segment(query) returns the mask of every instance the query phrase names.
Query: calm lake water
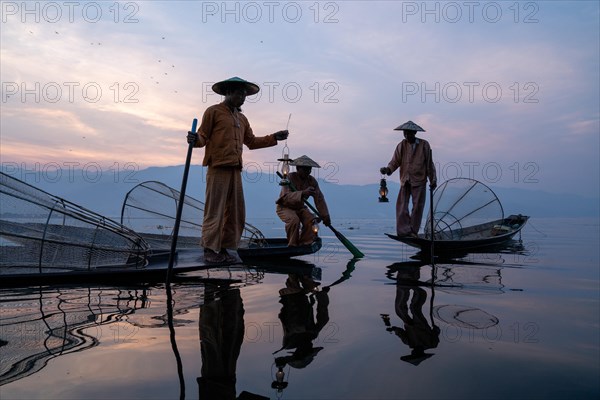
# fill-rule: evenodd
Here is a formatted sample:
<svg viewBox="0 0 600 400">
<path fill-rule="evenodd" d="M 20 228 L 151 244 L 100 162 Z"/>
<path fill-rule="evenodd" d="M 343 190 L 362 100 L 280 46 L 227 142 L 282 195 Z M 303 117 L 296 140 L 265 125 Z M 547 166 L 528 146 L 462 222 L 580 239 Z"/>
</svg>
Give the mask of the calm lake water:
<svg viewBox="0 0 600 400">
<path fill-rule="evenodd" d="M 4 399 L 132 399 L 201 398 L 366 399 L 597 398 L 600 393 L 599 219 L 530 219 L 522 233 L 522 247 L 513 252 L 469 255 L 460 260 L 432 265 L 411 259 L 415 251 L 382 235 L 395 229 L 391 222 L 380 220 L 334 221 L 334 225 L 368 256 L 355 262 L 329 231 L 323 228 L 324 249 L 291 264 L 296 276 L 241 267 L 190 273 L 185 281 L 173 283 L 169 293 L 163 283 L 116 286 L 82 285 L 3 289 L 0 293 L 1 331 L 0 397 Z M 267 236 L 284 236 L 280 224 L 274 221 L 253 221 Z M 310 276 L 321 285 L 310 295 L 297 290 L 296 278 L 300 277 L 310 287 Z M 167 295 L 172 296 L 172 310 L 167 305 Z M 433 274 L 436 284 L 430 285 Z"/>
</svg>

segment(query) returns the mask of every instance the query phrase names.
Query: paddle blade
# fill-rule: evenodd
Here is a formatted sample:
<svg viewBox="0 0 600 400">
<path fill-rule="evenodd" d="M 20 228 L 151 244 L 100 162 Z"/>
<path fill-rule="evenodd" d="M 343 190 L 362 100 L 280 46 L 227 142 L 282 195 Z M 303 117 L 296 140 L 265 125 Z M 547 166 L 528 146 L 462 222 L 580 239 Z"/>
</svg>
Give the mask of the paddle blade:
<svg viewBox="0 0 600 400">
<path fill-rule="evenodd" d="M 364 254 L 353 245 L 346 237 L 331 226 L 328 226 L 340 241 L 352 254 L 355 258 L 360 258 L 364 257 Z"/>
</svg>

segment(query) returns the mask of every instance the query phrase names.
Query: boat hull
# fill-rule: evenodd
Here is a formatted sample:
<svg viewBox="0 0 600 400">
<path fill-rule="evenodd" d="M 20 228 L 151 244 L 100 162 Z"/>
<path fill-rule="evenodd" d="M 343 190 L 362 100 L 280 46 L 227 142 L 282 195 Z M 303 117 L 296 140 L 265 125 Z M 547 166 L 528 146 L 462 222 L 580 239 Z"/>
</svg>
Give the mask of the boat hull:
<svg viewBox="0 0 600 400">
<path fill-rule="evenodd" d="M 120 282 L 161 282 L 165 280 L 169 263 L 169 251 L 156 251 L 149 257 L 146 265 L 134 267 L 125 265 L 117 265 L 109 267 L 69 270 L 46 268 L 41 270 L 36 267 L 32 268 L 14 267 L 3 267 L 0 271 L 0 287 L 39 284 L 98 282 L 109 283 Z M 173 280 L 177 280 L 177 274 L 194 271 L 210 270 L 214 280 L 220 280 L 219 274 L 213 272 L 220 269 L 246 269 L 250 266 L 242 264 L 251 261 L 251 268 L 258 266 L 263 270 L 279 273 L 291 273 L 301 271 L 305 272 L 305 266 L 293 264 L 289 258 L 293 257 L 315 253 L 321 248 L 322 242 L 320 238 L 307 246 L 287 247 L 287 239 L 282 238 L 266 239 L 266 246 L 242 248 L 238 250 L 238 256 L 235 261 L 217 264 L 204 262 L 203 248 L 199 247 L 192 249 L 178 249 L 173 267 Z M 275 262 L 275 264 L 265 264 L 261 262 Z M 287 261 L 282 265 L 281 260 Z"/>
<path fill-rule="evenodd" d="M 320 250 L 322 246 L 322 242 L 321 238 L 317 238 L 315 241 L 308 245 L 296 246 L 288 246 L 288 239 L 284 238 L 273 238 L 269 239 L 265 239 L 266 243 L 261 246 L 252 245 L 240 248 L 237 251 L 240 258 L 245 261 L 250 260 L 286 259 L 294 257 L 312 254 Z"/>
<path fill-rule="evenodd" d="M 500 221 L 496 221 L 469 228 L 472 231 L 480 232 L 481 237 L 470 239 L 468 235 L 460 239 L 440 239 L 436 238 L 432 243 L 431 239 L 420 235 L 418 237 L 402 236 L 402 237 L 391 234 L 386 234 L 388 237 L 419 249 L 424 253 L 428 254 L 431 253 L 432 245 L 434 254 L 447 254 L 477 252 L 496 250 L 501 249 L 511 242 L 514 236 L 519 233 L 526 223 L 529 217 L 520 215 L 512 215 Z M 455 236 L 461 236 L 461 232 L 455 232 Z M 502 230 L 497 227 L 503 227 Z"/>
</svg>

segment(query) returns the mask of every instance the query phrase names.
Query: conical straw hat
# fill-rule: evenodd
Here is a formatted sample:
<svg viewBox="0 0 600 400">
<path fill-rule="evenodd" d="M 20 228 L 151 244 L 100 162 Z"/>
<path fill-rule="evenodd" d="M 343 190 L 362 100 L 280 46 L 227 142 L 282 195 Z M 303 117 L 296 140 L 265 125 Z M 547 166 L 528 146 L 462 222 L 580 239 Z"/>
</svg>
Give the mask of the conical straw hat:
<svg viewBox="0 0 600 400">
<path fill-rule="evenodd" d="M 212 90 L 216 93 L 222 95 L 226 95 L 229 88 L 234 87 L 241 87 L 245 88 L 247 96 L 253 95 L 259 92 L 260 90 L 259 86 L 253 83 L 238 77 L 233 77 L 226 80 L 215 83 L 212 87 Z"/>
<path fill-rule="evenodd" d="M 303 156 L 297 158 L 293 160 L 290 164 L 290 165 L 297 166 L 302 166 L 309 167 L 320 168 L 319 164 L 304 154 Z"/>
<path fill-rule="evenodd" d="M 415 123 L 411 121 L 409 121 L 401 125 L 394 129 L 395 130 L 401 130 L 420 131 L 425 132 L 425 130 L 421 127 Z"/>
</svg>

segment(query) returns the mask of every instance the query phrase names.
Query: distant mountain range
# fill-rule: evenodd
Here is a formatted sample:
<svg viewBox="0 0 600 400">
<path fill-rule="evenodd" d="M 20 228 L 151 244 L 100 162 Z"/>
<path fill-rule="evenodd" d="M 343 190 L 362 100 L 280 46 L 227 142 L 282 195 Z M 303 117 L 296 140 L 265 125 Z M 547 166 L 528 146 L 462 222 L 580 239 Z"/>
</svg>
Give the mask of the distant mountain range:
<svg viewBox="0 0 600 400">
<path fill-rule="evenodd" d="M 10 165 L 2 164 L 2 171 L 49 193 L 65 199 L 110 218 L 119 221 L 123 199 L 128 191 L 140 183 L 151 180 L 161 182 L 177 190 L 181 187 L 183 166 L 163 167 L 151 167 L 143 170 L 101 171 L 97 168 L 81 170 L 77 169 L 25 171 Z M 599 217 L 600 198 L 588 198 L 571 194 L 561 194 L 518 188 L 504 188 L 491 186 L 502 203 L 505 214 L 522 214 L 534 217 Z M 388 181 L 390 203 L 378 203 L 378 192 L 379 184 L 377 176 L 374 183 L 367 185 L 346 185 L 320 181 L 321 188 L 325 195 L 333 219 L 348 218 L 395 218 L 395 201 L 399 187 L 396 176 Z M 275 209 L 275 201 L 280 191 L 279 180 L 273 174 L 244 172 L 243 178 L 248 221 L 258 218 L 276 218 Z M 186 194 L 204 202 L 206 169 L 199 166 L 191 166 Z"/>
</svg>

